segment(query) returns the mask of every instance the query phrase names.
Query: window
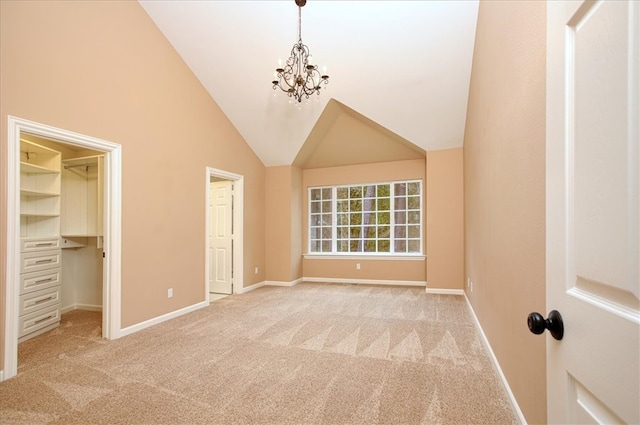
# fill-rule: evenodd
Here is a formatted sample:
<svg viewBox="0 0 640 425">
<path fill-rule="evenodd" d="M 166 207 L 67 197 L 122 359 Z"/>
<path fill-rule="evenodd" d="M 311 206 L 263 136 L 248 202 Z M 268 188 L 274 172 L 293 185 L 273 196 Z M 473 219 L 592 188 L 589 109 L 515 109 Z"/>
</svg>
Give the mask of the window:
<svg viewBox="0 0 640 425">
<path fill-rule="evenodd" d="M 420 254 L 422 250 L 422 202 L 421 181 L 404 181 L 400 182 L 309 188 L 309 253 L 320 253 L 345 254 L 351 253 L 366 254 Z"/>
</svg>

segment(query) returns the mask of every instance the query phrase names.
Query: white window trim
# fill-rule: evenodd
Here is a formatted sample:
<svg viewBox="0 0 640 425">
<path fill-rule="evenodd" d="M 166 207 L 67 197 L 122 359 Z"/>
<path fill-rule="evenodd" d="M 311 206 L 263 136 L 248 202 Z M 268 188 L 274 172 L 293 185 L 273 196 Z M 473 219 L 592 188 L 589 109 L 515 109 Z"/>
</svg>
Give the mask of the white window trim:
<svg viewBox="0 0 640 425">
<path fill-rule="evenodd" d="M 399 259 L 416 260 L 423 260 L 426 258 L 424 240 L 424 181 L 421 179 L 405 179 L 376 182 L 340 184 L 312 186 L 307 187 L 307 253 L 303 255 L 305 259 L 340 259 L 344 258 L 349 259 L 386 259 L 395 260 Z M 420 252 L 401 253 L 391 252 L 373 252 L 367 253 L 359 252 L 355 253 L 347 252 L 337 252 L 337 210 L 335 204 L 337 197 L 337 187 L 344 187 L 390 184 L 390 201 L 393 206 L 395 195 L 394 184 L 401 183 L 409 183 L 411 182 L 420 182 L 420 230 L 421 234 L 420 239 Z M 332 252 L 328 253 L 318 252 L 311 252 L 311 245 L 312 241 L 311 232 L 311 193 L 312 189 L 331 189 L 332 217 Z M 395 224 L 395 214 L 390 214 L 390 228 L 393 229 Z"/>
</svg>

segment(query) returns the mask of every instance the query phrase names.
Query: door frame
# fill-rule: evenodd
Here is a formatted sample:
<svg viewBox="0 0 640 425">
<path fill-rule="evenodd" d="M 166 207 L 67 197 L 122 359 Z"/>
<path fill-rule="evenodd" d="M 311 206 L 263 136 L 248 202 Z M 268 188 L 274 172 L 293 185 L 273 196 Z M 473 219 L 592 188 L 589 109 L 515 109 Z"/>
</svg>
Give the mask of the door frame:
<svg viewBox="0 0 640 425">
<path fill-rule="evenodd" d="M 210 184 L 211 178 L 217 178 L 232 181 L 234 185 L 233 194 L 233 220 L 234 226 L 232 250 L 232 263 L 233 277 L 232 294 L 242 293 L 243 283 L 243 259 L 244 255 L 243 242 L 243 220 L 244 180 L 244 176 L 234 173 L 206 166 L 205 203 L 206 218 L 205 239 L 205 301 L 210 303 L 210 293 L 209 275 L 211 268 L 209 257 L 209 236 L 212 224 L 210 210 Z"/>
<path fill-rule="evenodd" d="M 104 152 L 104 250 L 105 256 L 103 266 L 103 338 L 116 339 L 120 337 L 121 325 L 121 176 L 122 150 L 121 145 L 81 134 L 8 115 L 7 158 L 3 165 L 7 171 L 6 252 L 5 303 L 5 329 L 3 379 L 9 379 L 17 374 L 18 356 L 18 330 L 20 250 L 20 192 L 19 188 L 20 174 L 20 134 L 25 133 L 53 140 L 60 143 Z"/>
</svg>

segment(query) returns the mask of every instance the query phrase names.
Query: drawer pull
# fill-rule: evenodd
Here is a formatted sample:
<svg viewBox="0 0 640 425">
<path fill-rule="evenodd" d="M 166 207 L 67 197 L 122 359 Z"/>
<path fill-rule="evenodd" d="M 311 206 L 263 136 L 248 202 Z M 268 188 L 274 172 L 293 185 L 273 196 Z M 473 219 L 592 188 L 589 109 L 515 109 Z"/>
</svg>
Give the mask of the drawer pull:
<svg viewBox="0 0 640 425">
<path fill-rule="evenodd" d="M 34 245 L 38 247 L 45 246 L 51 246 L 55 244 L 52 242 L 48 242 L 46 243 L 37 243 Z"/>
<path fill-rule="evenodd" d="M 50 296 L 47 298 L 38 300 L 34 302 L 34 305 L 37 305 L 51 300 L 55 297 L 52 296 Z"/>
<path fill-rule="evenodd" d="M 46 279 L 40 279 L 42 280 L 35 281 L 35 284 L 40 284 L 52 281 L 55 279 L 52 277 L 50 277 Z"/>
<path fill-rule="evenodd" d="M 55 260 L 51 259 L 50 257 L 49 259 L 45 259 L 36 261 L 35 264 L 38 264 L 49 263 Z"/>
<path fill-rule="evenodd" d="M 54 317 L 54 315 L 49 315 L 48 317 L 40 319 L 34 322 L 34 325 L 36 325 L 50 319 Z"/>
</svg>

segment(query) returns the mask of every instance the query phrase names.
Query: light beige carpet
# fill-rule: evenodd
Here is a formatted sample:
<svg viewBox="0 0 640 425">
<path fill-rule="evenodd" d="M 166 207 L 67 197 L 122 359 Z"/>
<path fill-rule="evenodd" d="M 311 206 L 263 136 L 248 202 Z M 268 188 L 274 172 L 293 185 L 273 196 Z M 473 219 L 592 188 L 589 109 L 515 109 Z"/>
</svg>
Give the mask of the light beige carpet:
<svg viewBox="0 0 640 425">
<path fill-rule="evenodd" d="M 300 284 L 290 288 L 264 287 L 246 294 L 229 296 L 197 311 L 114 341 L 100 340 L 100 314 L 76 311 L 65 314 L 60 328 L 19 345 L 19 375 L 0 384 L 0 423 L 5 425 L 17 423 L 32 424 L 485 424 L 518 423 L 504 390 L 476 330 L 463 296 L 425 294 L 422 288 L 326 284 Z"/>
</svg>

